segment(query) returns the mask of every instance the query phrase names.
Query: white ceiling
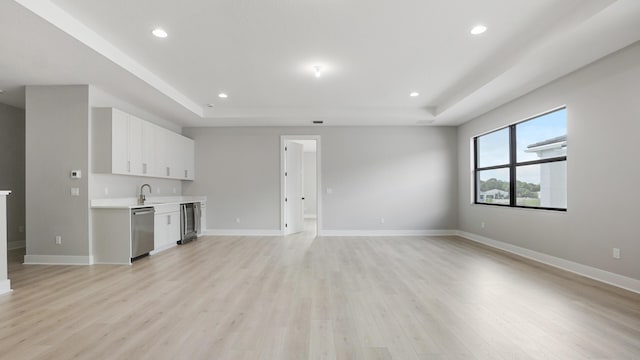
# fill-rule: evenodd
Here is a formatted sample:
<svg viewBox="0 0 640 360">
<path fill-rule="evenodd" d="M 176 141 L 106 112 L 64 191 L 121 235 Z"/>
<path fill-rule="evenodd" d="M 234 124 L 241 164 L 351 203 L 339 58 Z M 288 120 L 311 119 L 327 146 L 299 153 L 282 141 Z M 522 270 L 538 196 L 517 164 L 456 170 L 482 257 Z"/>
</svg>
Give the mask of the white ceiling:
<svg viewBox="0 0 640 360">
<path fill-rule="evenodd" d="M 348 2 L 333 0 L 263 0 L 259 1 L 165 0 L 9 0 L 0 2 L 0 89 L 4 89 L 0 102 L 24 107 L 23 85 L 38 84 L 91 84 L 183 126 L 310 125 L 312 120 L 324 120 L 325 125 L 457 125 L 615 51 L 640 40 L 640 0 L 448 0 L 353 0 Z M 319 80 L 313 77 L 311 65 L 322 62 L 327 70 Z M 473 37 L 468 31 L 479 22 L 489 27 L 487 33 Z M 158 25 L 170 33 L 167 39 L 154 38 L 150 31 Z M 229 99 L 218 99 L 218 92 L 228 92 Z M 408 97 L 410 91 L 419 91 L 420 97 Z"/>
</svg>

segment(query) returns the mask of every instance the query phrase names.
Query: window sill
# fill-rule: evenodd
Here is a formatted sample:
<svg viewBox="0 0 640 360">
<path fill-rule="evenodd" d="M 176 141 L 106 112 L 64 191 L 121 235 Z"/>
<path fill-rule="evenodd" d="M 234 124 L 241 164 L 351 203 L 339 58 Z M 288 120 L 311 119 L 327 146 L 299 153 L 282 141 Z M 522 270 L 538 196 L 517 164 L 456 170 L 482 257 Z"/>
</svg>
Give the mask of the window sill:
<svg viewBox="0 0 640 360">
<path fill-rule="evenodd" d="M 564 214 L 569 213 L 567 209 L 562 210 L 550 209 L 546 209 L 530 207 L 513 207 L 506 205 L 497 205 L 485 204 L 469 203 L 473 207 L 479 207 L 489 209 L 513 210 L 521 210 L 531 212 L 531 211 L 536 212 L 541 212 L 559 214 Z"/>
</svg>

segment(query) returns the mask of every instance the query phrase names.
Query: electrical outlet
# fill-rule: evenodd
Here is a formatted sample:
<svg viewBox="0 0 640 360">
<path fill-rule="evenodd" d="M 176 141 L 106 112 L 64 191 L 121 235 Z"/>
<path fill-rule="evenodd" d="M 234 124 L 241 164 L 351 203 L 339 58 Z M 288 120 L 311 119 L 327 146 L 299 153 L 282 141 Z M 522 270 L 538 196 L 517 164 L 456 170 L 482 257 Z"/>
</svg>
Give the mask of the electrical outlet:
<svg viewBox="0 0 640 360">
<path fill-rule="evenodd" d="M 236 218 L 236 223 L 240 223 L 240 221 L 241 223 L 240 218 Z"/>
<path fill-rule="evenodd" d="M 177 193 L 177 189 L 175 188 L 173 188 L 173 194 L 176 194 Z"/>
<path fill-rule="evenodd" d="M 71 196 L 79 196 L 80 194 L 80 189 L 76 187 L 72 187 L 74 188 L 71 188 Z"/>
<path fill-rule="evenodd" d="M 326 194 L 330 195 L 331 194 L 333 193 L 333 189 L 331 188 L 326 188 Z"/>
<path fill-rule="evenodd" d="M 485 228 L 485 222 L 481 222 L 481 228 Z"/>
<path fill-rule="evenodd" d="M 613 248 L 613 250 L 612 255 L 614 259 L 620 259 L 621 257 L 621 253 L 619 248 Z"/>
<path fill-rule="evenodd" d="M 383 224 L 385 223 L 385 218 L 383 217 L 380 218 L 380 223 Z"/>
<path fill-rule="evenodd" d="M 109 195 L 109 189 L 110 188 L 106 187 L 104 189 L 104 195 Z"/>
<path fill-rule="evenodd" d="M 160 187 L 156 187 L 156 193 L 159 194 L 161 193 L 161 191 Z"/>
<path fill-rule="evenodd" d="M 62 241 L 62 237 L 58 235 L 58 236 L 55 237 L 55 244 L 60 245 L 61 245 Z"/>
</svg>

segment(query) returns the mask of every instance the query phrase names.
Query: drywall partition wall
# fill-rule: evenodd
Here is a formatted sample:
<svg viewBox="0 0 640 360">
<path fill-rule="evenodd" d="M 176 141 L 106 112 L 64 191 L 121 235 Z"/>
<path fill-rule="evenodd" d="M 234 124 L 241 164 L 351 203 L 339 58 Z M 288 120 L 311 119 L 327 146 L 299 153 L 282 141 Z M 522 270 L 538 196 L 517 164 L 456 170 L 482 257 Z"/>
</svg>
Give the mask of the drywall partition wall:
<svg viewBox="0 0 640 360">
<path fill-rule="evenodd" d="M 25 223 L 25 115 L 24 110 L 3 104 L 0 105 L 0 189 L 12 191 L 11 195 L 7 196 L 7 237 L 9 249 L 24 247 L 25 239 L 24 227 Z"/>
<path fill-rule="evenodd" d="M 90 86 L 90 105 L 92 108 L 97 107 L 113 107 L 140 118 L 170 130 L 177 133 L 181 133 L 182 129 L 177 123 L 160 117 L 126 101 L 107 92 L 95 86 Z"/>
<path fill-rule="evenodd" d="M 25 262 L 30 263 L 44 262 L 55 263 L 90 263 L 88 198 L 89 168 L 89 88 L 85 84 L 75 86 L 26 86 L 26 251 Z M 70 170 L 80 170 L 84 176 L 80 179 L 70 179 Z M 71 196 L 71 188 L 79 188 L 79 196 Z M 61 236 L 61 244 L 56 244 L 56 236 Z"/>
<path fill-rule="evenodd" d="M 462 231 L 620 275 L 640 280 L 640 235 L 638 228 L 640 193 L 636 189 L 640 181 L 640 167 L 638 163 L 638 135 L 640 131 L 640 60 L 640 43 L 635 44 L 471 121 L 458 129 L 459 179 L 459 226 Z M 512 209 L 471 204 L 472 189 L 470 140 L 474 136 L 564 104 L 567 108 L 568 163 L 567 167 L 568 209 L 566 213 L 549 211 Z M 611 252 L 613 247 L 621 249 L 621 260 L 614 259 Z"/>
<path fill-rule="evenodd" d="M 413 234 L 457 228 L 457 208 L 456 129 L 451 127 L 241 127 L 235 128 L 185 128 L 182 133 L 196 140 L 197 180 L 183 184 L 183 193 L 190 195 L 207 195 L 207 225 L 210 230 L 234 230 L 261 233 L 276 233 L 280 230 L 280 135 L 320 135 L 322 140 L 322 203 L 323 229 L 325 234 L 345 234 L 382 233 Z"/>
<path fill-rule="evenodd" d="M 315 218 L 316 216 L 317 197 L 316 184 L 317 180 L 316 175 L 316 152 L 304 152 L 303 157 L 303 169 L 304 173 L 303 178 L 303 191 L 305 199 L 304 202 L 304 214 L 305 218 Z"/>
</svg>

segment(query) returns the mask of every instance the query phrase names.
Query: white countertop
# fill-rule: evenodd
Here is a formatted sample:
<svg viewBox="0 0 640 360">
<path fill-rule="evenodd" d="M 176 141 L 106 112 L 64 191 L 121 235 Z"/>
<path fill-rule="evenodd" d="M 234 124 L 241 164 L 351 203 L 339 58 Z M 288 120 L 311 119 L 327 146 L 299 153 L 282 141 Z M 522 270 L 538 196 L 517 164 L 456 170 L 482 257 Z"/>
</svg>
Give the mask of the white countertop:
<svg viewBox="0 0 640 360">
<path fill-rule="evenodd" d="M 148 197 L 144 205 L 138 204 L 137 198 L 123 198 L 97 199 L 91 200 L 91 208 L 96 209 L 130 209 L 144 207 L 149 207 L 158 205 L 173 204 L 179 204 L 193 202 L 197 202 L 206 203 L 206 196 L 171 196 L 167 197 Z"/>
<path fill-rule="evenodd" d="M 0 190 L 0 196 L 5 196 L 10 194 L 12 192 L 9 190 Z"/>
</svg>

